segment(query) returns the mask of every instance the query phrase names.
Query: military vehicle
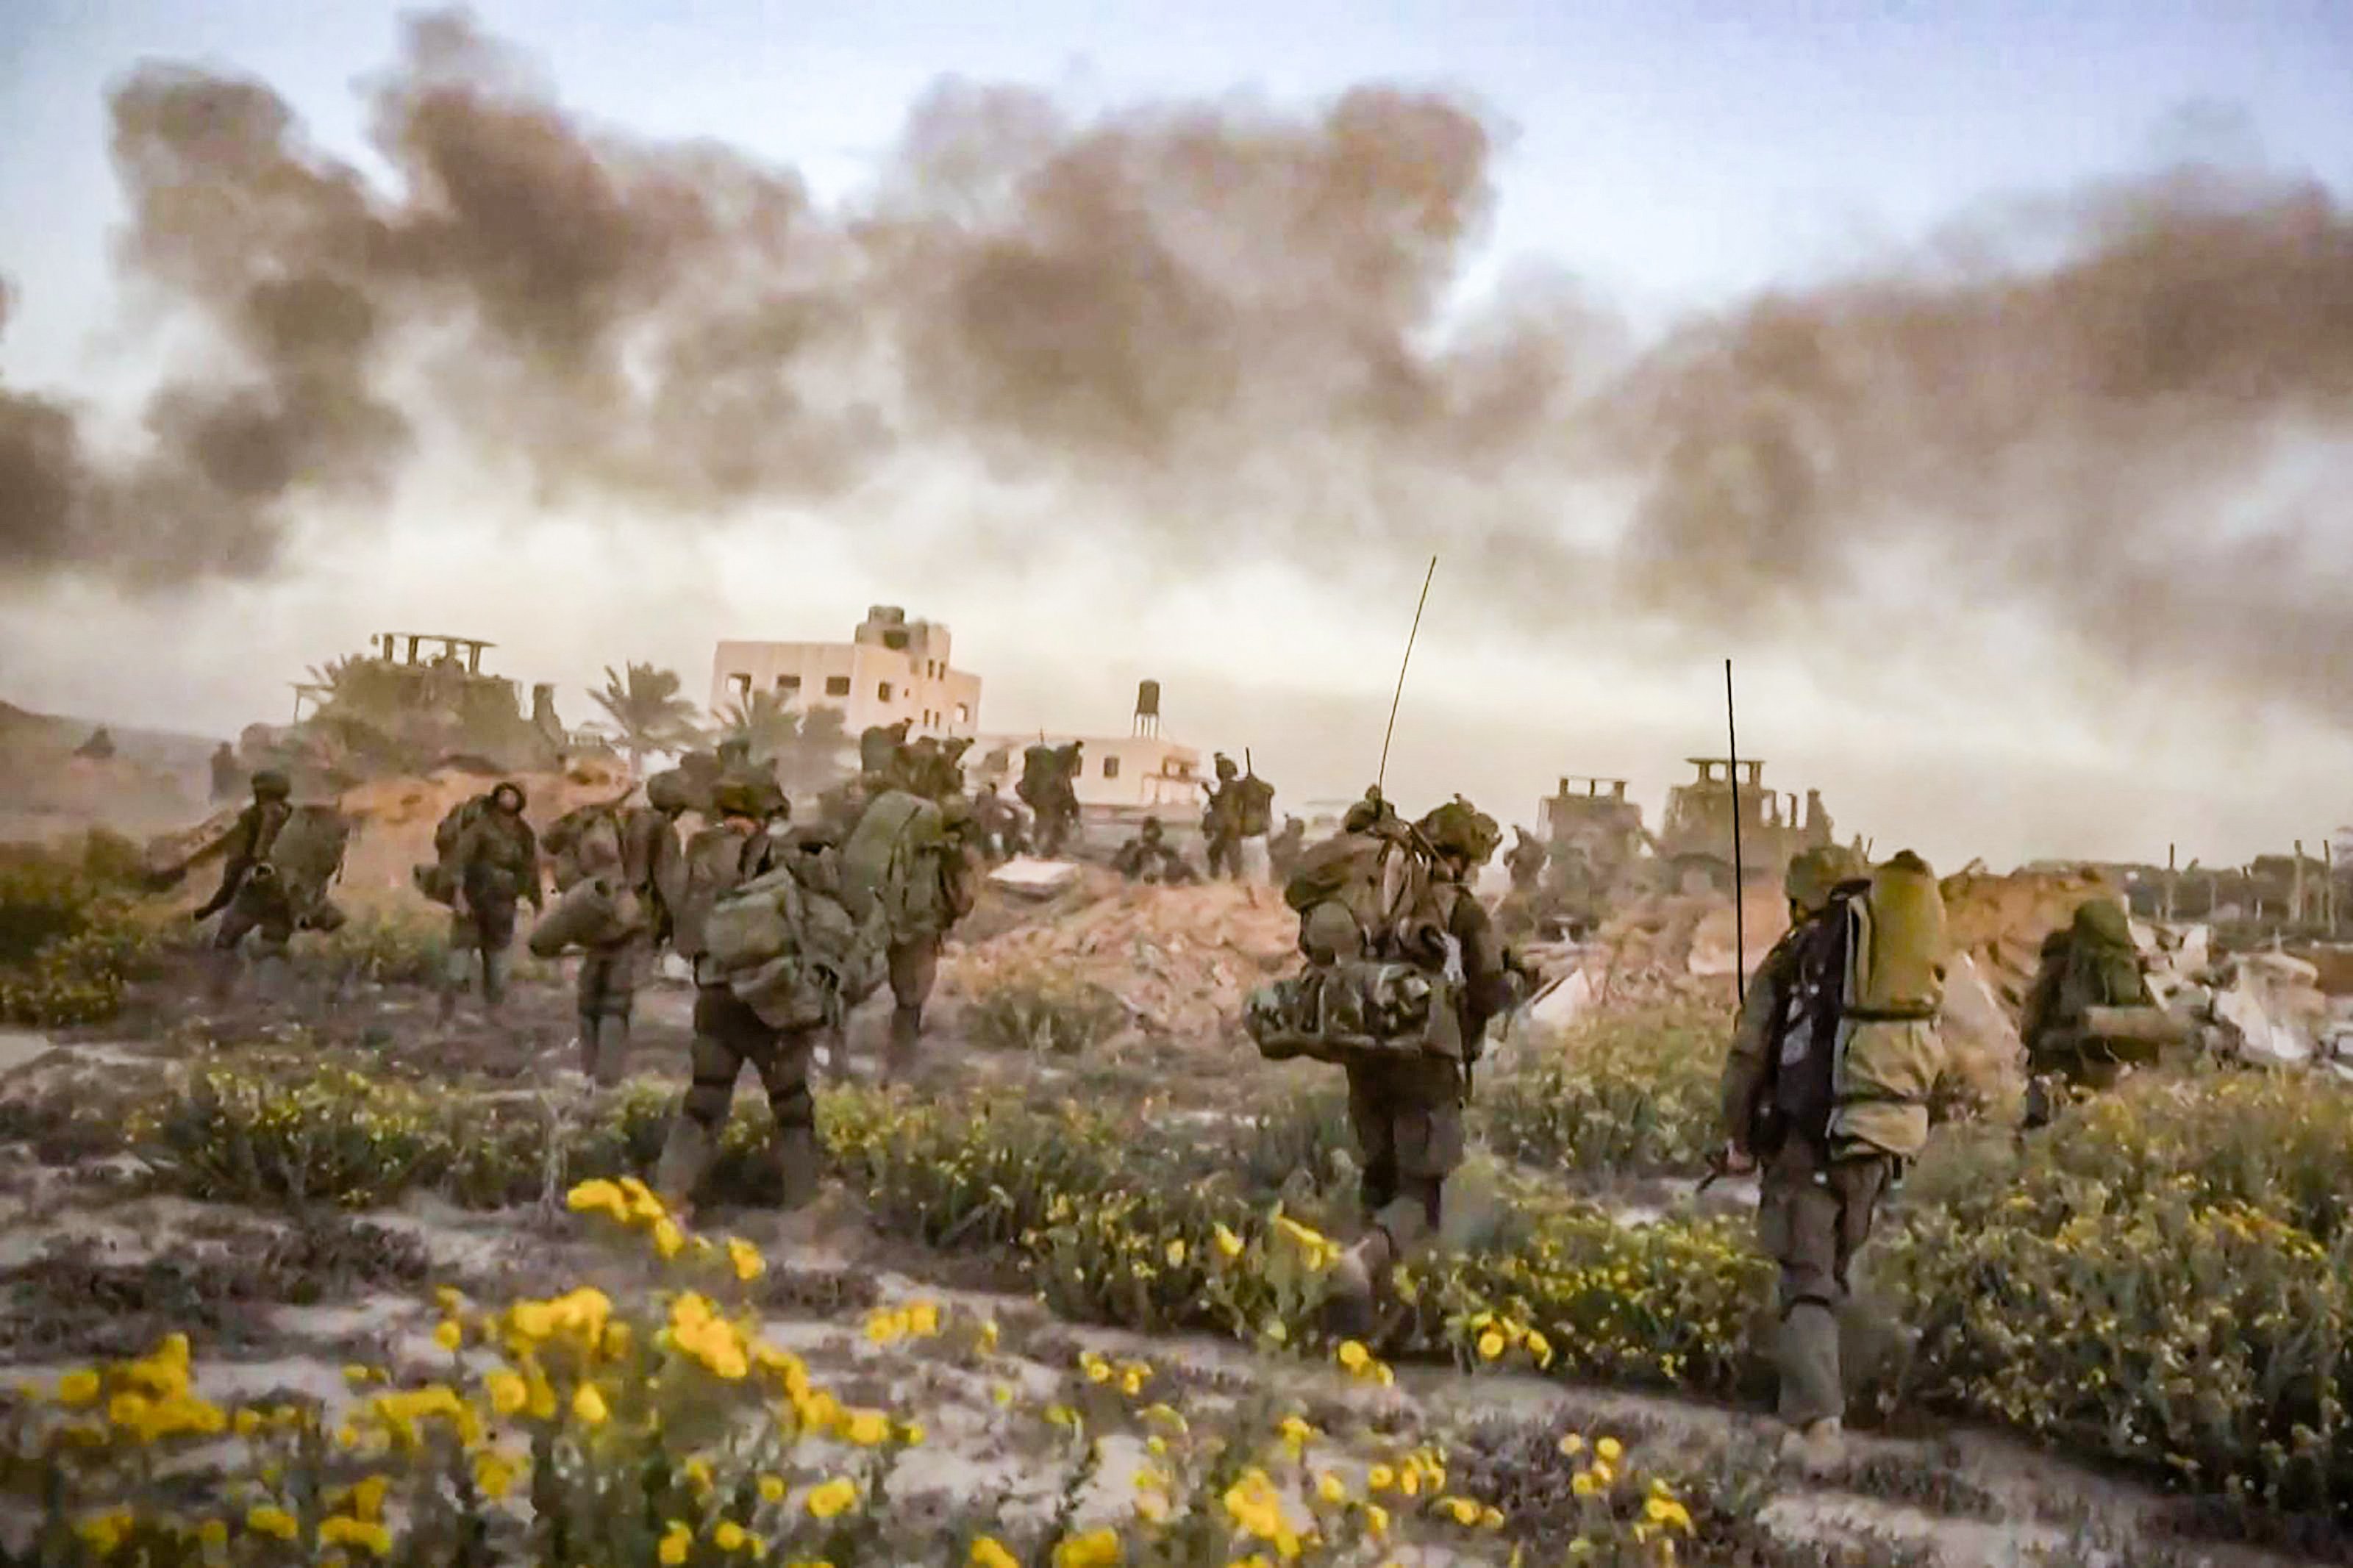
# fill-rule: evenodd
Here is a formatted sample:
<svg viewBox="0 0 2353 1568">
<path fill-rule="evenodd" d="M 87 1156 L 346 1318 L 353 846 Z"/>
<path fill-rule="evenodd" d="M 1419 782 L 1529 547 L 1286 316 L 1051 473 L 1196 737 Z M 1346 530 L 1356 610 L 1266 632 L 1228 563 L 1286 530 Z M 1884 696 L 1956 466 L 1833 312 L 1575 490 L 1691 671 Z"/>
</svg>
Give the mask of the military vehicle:
<svg viewBox="0 0 2353 1568">
<path fill-rule="evenodd" d="M 425 773 L 447 763 L 463 763 L 493 773 L 546 772 L 559 767 L 576 744 L 555 714 L 552 683 L 534 686 L 531 710 L 523 711 L 517 682 L 482 671 L 482 656 L 492 643 L 451 635 L 396 632 L 372 636 L 368 652 L 337 661 L 308 681 L 295 683 L 295 721 L 283 730 L 252 726 L 241 739 L 239 762 L 248 770 L 268 766 L 287 770 L 300 787 L 339 790 L 376 775 Z"/>
<path fill-rule="evenodd" d="M 1685 761 L 1697 770 L 1696 778 L 1670 791 L 1663 823 L 1653 842 L 1670 888 L 1694 891 L 1708 886 L 1728 892 L 1734 886 L 1733 763 L 1722 758 L 1689 758 Z M 1743 758 L 1737 763 L 1742 774 L 1737 793 L 1740 816 L 1739 855 L 1748 879 L 1779 879 L 1794 853 L 1831 843 L 1831 824 L 1816 792 L 1810 791 L 1802 824 L 1795 796 L 1784 797 L 1762 785 L 1763 761 Z"/>
</svg>

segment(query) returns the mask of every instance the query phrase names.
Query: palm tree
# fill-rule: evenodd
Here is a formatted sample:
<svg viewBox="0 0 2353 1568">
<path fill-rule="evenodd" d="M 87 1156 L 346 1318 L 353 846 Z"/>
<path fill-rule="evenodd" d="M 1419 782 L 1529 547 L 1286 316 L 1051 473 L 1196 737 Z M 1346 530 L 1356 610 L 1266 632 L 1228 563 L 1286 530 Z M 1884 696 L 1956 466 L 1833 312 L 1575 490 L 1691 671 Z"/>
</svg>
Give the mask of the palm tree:
<svg viewBox="0 0 2353 1568">
<path fill-rule="evenodd" d="M 694 704 L 681 695 L 681 678 L 674 671 L 633 662 L 626 666 L 626 676 L 607 666 L 605 689 L 590 693 L 610 720 L 620 746 L 628 758 L 632 773 L 641 773 L 644 756 L 650 752 L 677 750 L 695 744 L 701 740 Z"/>
<path fill-rule="evenodd" d="M 742 742 L 754 763 L 774 767 L 782 784 L 790 791 L 827 788 L 849 772 L 842 759 L 849 742 L 841 711 L 828 707 L 817 707 L 804 713 L 790 707 L 781 692 L 755 690 L 730 704 L 721 714 L 723 739 Z"/>
</svg>

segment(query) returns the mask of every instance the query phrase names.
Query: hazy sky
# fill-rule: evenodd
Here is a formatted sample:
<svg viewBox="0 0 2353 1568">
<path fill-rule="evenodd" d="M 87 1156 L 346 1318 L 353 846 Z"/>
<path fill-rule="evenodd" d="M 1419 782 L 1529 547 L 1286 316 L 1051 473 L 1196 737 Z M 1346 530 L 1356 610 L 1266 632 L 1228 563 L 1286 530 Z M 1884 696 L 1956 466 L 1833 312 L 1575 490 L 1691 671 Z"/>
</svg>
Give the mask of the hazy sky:
<svg viewBox="0 0 2353 1568">
<path fill-rule="evenodd" d="M 429 452 L 381 503 L 389 526 L 347 530 L 322 510 L 291 567 L 263 583 L 139 597 L 58 582 L 0 597 L 0 696 L 24 705 L 220 732 L 285 711 L 288 682 L 385 626 L 444 628 L 494 639 L 502 673 L 564 682 L 566 716 L 589 717 L 582 689 L 603 663 L 649 657 L 681 667 L 699 692 L 720 637 L 842 637 L 869 602 L 895 602 L 955 627 L 958 663 L 984 676 L 986 727 L 1121 729 L 1135 679 L 1163 679 L 1172 732 L 1208 747 L 1253 747 L 1263 772 L 1298 795 L 1350 794 L 1367 779 L 1421 562 L 1442 558 L 1391 769 L 1398 792 L 1422 798 L 1460 788 L 1521 821 L 1555 772 L 1629 773 L 1652 809 L 1685 753 L 1721 748 L 1722 657 L 1743 662 L 1743 743 L 1785 790 L 1820 785 L 1842 827 L 1921 844 L 1944 865 L 2057 854 L 2235 858 L 2353 817 L 2353 744 L 2337 723 L 2155 689 L 1993 598 L 1912 640 L 1894 620 L 1888 658 L 1861 667 L 1785 624 L 1714 640 L 1687 623 L 1670 634 L 1578 605 L 1546 637 L 1491 616 L 1444 563 L 1452 531 L 1440 516 L 1343 590 L 1295 556 L 1259 557 L 1222 537 L 1186 562 L 1126 555 L 1071 497 L 967 484 L 918 462 L 825 505 L 752 504 L 691 531 L 617 502 L 542 508 L 512 476 Z M 1638 335 L 1864 268 L 1994 204 L 2050 195 L 2194 155 L 2353 189 L 2353 10 L 2339 4 L 1422 5 L 638 5 L 567 2 L 478 5 L 481 28 L 527 53 L 569 111 L 648 139 L 716 139 L 800 173 L 821 202 L 856 201 L 886 167 L 912 105 L 943 75 L 1045 88 L 1078 119 L 1139 101 L 1252 93 L 1302 112 L 1361 82 L 1437 88 L 1470 100 L 1505 129 L 1493 165 L 1493 218 L 1454 280 L 1466 302 L 1528 261 L 1562 270 Z M 8 384 L 124 409 L 154 376 L 159 338 L 114 287 L 109 240 L 125 210 L 108 157 L 107 89 L 143 59 L 180 59 L 260 78 L 290 101 L 315 142 L 380 174 L 356 86 L 396 58 L 401 12 L 365 5 L 15 3 L 0 8 L 0 270 L 15 289 L 0 359 Z M 2343 506 L 2319 525 L 2353 552 Z"/>
</svg>

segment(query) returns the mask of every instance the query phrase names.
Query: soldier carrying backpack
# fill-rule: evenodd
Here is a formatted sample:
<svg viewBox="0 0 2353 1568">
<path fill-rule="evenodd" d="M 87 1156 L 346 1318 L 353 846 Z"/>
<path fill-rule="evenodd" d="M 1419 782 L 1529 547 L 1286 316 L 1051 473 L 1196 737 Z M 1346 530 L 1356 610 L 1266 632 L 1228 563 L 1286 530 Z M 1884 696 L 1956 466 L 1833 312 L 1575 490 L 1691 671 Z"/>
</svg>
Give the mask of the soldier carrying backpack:
<svg viewBox="0 0 2353 1568">
<path fill-rule="evenodd" d="M 1459 797 L 1409 826 L 1372 791 L 1335 837 L 1308 850 L 1284 889 L 1287 902 L 1300 913 L 1303 973 L 1253 994 L 1245 1024 L 1262 1053 L 1274 1060 L 1300 1055 L 1341 1065 L 1348 1077 L 1350 1119 L 1363 1162 L 1360 1202 L 1366 1232 L 1333 1270 L 1335 1305 L 1362 1323 L 1394 1265 L 1439 1226 L 1444 1183 L 1464 1156 L 1463 1108 L 1489 1024 L 1514 1003 L 1514 967 L 1469 882 L 1501 838 L 1493 820 Z"/>
<path fill-rule="evenodd" d="M 1808 1464 L 1827 1467 L 1840 1457 L 1844 1398 L 1838 1321 L 1851 1300 L 1853 1259 L 1868 1240 L 1878 1207 L 1927 1139 L 1927 1098 L 1944 1060 L 1936 1026 L 1946 956 L 1943 902 L 1932 870 L 1909 850 L 1874 869 L 1834 845 L 1803 852 L 1791 861 L 1786 879 L 1792 928 L 1765 958 L 1747 988 L 1723 1079 L 1725 1147 L 1719 1169 L 1733 1174 L 1761 1167 L 1758 1244 L 1778 1264 L 1779 1412 Z"/>
<path fill-rule="evenodd" d="M 919 1047 L 925 1005 L 935 983 L 938 961 L 946 932 L 974 908 L 978 888 L 978 826 L 963 796 L 960 742 L 950 748 L 906 753 L 906 763 L 892 770 L 892 786 L 869 802 L 841 850 L 844 882 L 855 913 L 876 913 L 888 932 L 887 967 L 894 1005 L 884 1067 L 885 1079 L 900 1079 L 912 1071 Z"/>
<path fill-rule="evenodd" d="M 341 872 L 351 825 L 332 805 L 292 805 L 290 779 L 279 770 L 258 771 L 252 781 L 253 798 L 216 847 L 226 851 L 223 879 L 216 892 L 193 913 L 197 921 L 220 914 L 214 936 L 210 990 L 215 1001 L 226 1000 L 235 985 L 238 953 L 248 937 L 255 937 L 263 961 L 282 962 L 287 945 L 297 929 L 335 930 L 345 917 L 326 897 L 328 888 Z"/>
<path fill-rule="evenodd" d="M 625 1072 L 635 996 L 659 946 L 670 934 L 671 912 L 683 895 L 685 865 L 676 824 L 693 801 L 693 784 L 682 771 L 658 773 L 645 784 L 646 805 L 630 808 L 622 801 L 584 806 L 552 824 L 543 844 L 554 858 L 559 900 L 530 935 L 532 951 L 550 959 L 574 946 L 582 951 L 576 994 L 582 1071 L 602 1085 L 617 1083 Z"/>
<path fill-rule="evenodd" d="M 746 778 L 722 779 L 712 794 L 718 824 L 695 835 L 686 847 L 684 886 L 673 916 L 675 949 L 695 965 L 691 1081 L 671 1126 L 656 1170 L 655 1189 L 682 1219 L 715 1154 L 739 1077 L 747 1063 L 756 1071 L 770 1101 L 785 1206 L 796 1207 L 814 1197 L 821 1167 L 808 1072 L 817 1041 L 885 978 L 884 937 L 879 910 L 856 918 L 848 910 L 839 853 L 826 832 L 773 835 L 768 825 L 785 812 L 781 792 Z"/>
</svg>

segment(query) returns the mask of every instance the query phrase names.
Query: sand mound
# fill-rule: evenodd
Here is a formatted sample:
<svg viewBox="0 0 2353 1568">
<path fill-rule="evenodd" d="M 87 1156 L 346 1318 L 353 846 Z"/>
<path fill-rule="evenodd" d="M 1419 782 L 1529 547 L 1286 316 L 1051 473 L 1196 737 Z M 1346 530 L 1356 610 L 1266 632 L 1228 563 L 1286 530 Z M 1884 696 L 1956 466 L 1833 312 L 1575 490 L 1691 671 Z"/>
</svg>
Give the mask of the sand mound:
<svg viewBox="0 0 2353 1568">
<path fill-rule="evenodd" d="M 399 777 L 371 781 L 344 793 L 340 803 L 355 826 L 336 900 L 356 910 L 431 906 L 413 889 L 411 868 L 433 858 L 432 839 L 435 828 L 449 809 L 491 787 L 501 776 L 448 769 L 421 777 Z M 598 759 L 580 762 L 565 773 L 511 774 L 527 795 L 526 818 L 540 831 L 566 813 L 586 804 L 613 799 L 628 786 L 628 773 L 617 763 Z"/>
<path fill-rule="evenodd" d="M 1122 999 L 1143 1027 L 1187 1038 L 1216 1037 L 1240 1012 L 1248 993 L 1294 959 L 1298 921 L 1272 888 L 1220 883 L 1191 888 L 1122 887 L 1057 915 L 954 952 L 944 960 L 943 978 L 955 994 L 971 999 L 1007 981 L 1040 969 L 1102 986 Z"/>
</svg>

